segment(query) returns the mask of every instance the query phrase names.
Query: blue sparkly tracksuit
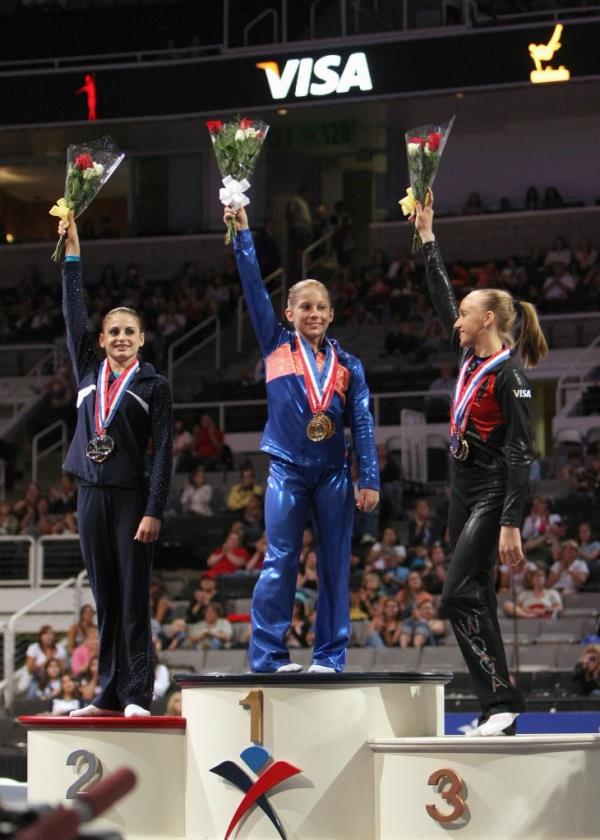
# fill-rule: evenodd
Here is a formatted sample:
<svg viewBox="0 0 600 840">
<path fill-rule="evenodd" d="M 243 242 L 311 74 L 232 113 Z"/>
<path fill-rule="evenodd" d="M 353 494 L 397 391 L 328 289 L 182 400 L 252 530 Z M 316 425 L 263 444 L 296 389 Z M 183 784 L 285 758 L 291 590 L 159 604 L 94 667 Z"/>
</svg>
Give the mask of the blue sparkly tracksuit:
<svg viewBox="0 0 600 840">
<path fill-rule="evenodd" d="M 292 615 L 303 529 L 310 510 L 315 533 L 319 583 L 313 661 L 339 671 L 343 670 L 349 633 L 349 573 L 354 504 L 349 452 L 344 435 L 345 421 L 350 425 L 358 467 L 360 488 L 379 489 L 379 477 L 368 391 L 361 363 L 333 342 L 339 359 L 334 397 L 326 413 L 335 422 L 335 434 L 327 440 L 313 443 L 306 435 L 306 427 L 312 416 L 307 397 L 295 333 L 282 326 L 277 319 L 261 276 L 250 231 L 244 229 L 235 239 L 234 248 L 247 305 L 265 362 L 268 418 L 260 449 L 272 456 L 265 500 L 265 519 L 269 545 L 262 572 L 255 588 L 252 607 L 252 636 L 249 651 L 250 668 L 257 672 L 271 672 L 290 661 L 285 639 Z"/>
<path fill-rule="evenodd" d="M 154 681 L 154 659 L 150 627 L 149 588 L 155 544 L 133 541 L 142 516 L 161 517 L 169 489 L 172 453 L 172 416 L 168 382 L 148 364 L 142 364 L 126 391 L 109 431 L 115 442 L 115 448 L 105 462 L 97 464 L 86 457 L 86 445 L 94 433 L 94 409 L 99 362 L 97 352 L 87 332 L 87 314 L 83 300 L 81 265 L 79 259 L 67 258 L 63 266 L 63 309 L 67 332 L 67 343 L 77 383 L 77 426 L 64 465 L 65 470 L 75 475 L 78 484 L 77 507 L 81 549 L 96 604 L 100 638 L 99 669 L 100 694 L 93 701 L 100 708 L 120 710 L 131 702 L 149 709 Z M 154 453 L 149 470 L 146 461 L 150 439 Z"/>
</svg>

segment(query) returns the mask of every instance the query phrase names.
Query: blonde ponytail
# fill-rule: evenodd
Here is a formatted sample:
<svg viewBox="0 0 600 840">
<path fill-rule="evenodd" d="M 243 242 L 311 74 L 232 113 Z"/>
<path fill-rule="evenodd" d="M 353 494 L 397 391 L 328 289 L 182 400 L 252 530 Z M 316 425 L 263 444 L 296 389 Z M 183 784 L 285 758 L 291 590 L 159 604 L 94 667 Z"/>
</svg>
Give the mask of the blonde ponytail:
<svg viewBox="0 0 600 840">
<path fill-rule="evenodd" d="M 528 302 L 515 302 L 515 306 L 521 313 L 521 328 L 518 343 L 518 352 L 525 368 L 534 368 L 548 354 L 548 345 L 541 327 L 535 306 Z"/>
</svg>

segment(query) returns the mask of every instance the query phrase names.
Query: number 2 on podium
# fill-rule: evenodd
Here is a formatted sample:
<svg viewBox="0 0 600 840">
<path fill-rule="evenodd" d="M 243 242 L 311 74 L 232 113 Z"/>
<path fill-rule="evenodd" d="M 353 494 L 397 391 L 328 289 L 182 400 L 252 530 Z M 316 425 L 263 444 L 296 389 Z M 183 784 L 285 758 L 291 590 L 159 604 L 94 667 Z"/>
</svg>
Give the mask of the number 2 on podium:
<svg viewBox="0 0 600 840">
<path fill-rule="evenodd" d="M 263 692 L 259 689 L 253 689 L 243 698 L 239 701 L 239 705 L 250 710 L 251 715 L 250 736 L 250 740 L 256 744 L 263 744 Z"/>
</svg>

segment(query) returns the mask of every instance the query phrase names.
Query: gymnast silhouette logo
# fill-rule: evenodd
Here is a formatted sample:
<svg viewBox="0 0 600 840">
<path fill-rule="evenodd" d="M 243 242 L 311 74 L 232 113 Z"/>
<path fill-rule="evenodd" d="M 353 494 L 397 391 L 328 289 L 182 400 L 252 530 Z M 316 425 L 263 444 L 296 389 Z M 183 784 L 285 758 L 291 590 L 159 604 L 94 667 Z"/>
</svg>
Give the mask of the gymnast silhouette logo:
<svg viewBox="0 0 600 840">
<path fill-rule="evenodd" d="M 279 818 L 270 804 L 266 797 L 266 793 L 282 782 L 301 772 L 301 769 L 285 761 L 277 761 L 267 767 L 271 757 L 268 751 L 260 746 L 253 745 L 243 750 L 240 756 L 247 766 L 259 776 L 255 781 L 246 771 L 234 762 L 227 760 L 210 769 L 210 772 L 214 773 L 234 785 L 245 794 L 230 822 L 225 835 L 225 840 L 228 840 L 236 826 L 253 805 L 258 805 L 273 824 L 282 840 L 286 840 L 286 835 Z"/>
<path fill-rule="evenodd" d="M 550 67 L 548 63 L 553 59 L 554 55 L 562 46 L 561 37 L 563 30 L 563 24 L 556 24 L 555 28 L 551 37 L 547 44 L 529 44 L 529 52 L 536 68 L 530 74 L 530 81 L 535 84 L 554 82 L 567 81 L 570 77 L 570 71 L 562 65 L 557 68 Z M 548 65 L 542 68 L 542 62 L 544 62 Z"/>
<path fill-rule="evenodd" d="M 97 121 L 97 93 L 95 77 L 93 74 L 86 74 L 84 78 L 84 84 L 75 93 L 78 95 L 85 93 L 87 97 L 88 121 Z"/>
</svg>

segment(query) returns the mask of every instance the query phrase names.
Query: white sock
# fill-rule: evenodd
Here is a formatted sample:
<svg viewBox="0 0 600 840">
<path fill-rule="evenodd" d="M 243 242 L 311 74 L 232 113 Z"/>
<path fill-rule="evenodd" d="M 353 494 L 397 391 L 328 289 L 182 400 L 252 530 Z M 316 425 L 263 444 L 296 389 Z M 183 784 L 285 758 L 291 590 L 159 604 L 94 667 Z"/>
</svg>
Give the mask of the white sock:
<svg viewBox="0 0 600 840">
<path fill-rule="evenodd" d="M 518 715 L 518 713 L 505 712 L 492 715 L 475 729 L 466 733 L 470 737 L 488 737 L 502 735 L 504 730 L 512 724 Z"/>
<path fill-rule="evenodd" d="M 111 710 L 98 707 L 93 704 L 90 704 L 82 708 L 70 711 L 70 716 L 77 717 L 113 717 L 122 716 L 123 712 L 119 710 Z"/>
<path fill-rule="evenodd" d="M 336 673 L 334 668 L 316 663 L 313 662 L 307 671 L 310 673 Z"/>
<path fill-rule="evenodd" d="M 131 703 L 126 706 L 124 712 L 125 717 L 129 718 L 132 717 L 146 717 L 151 716 L 151 711 L 146 709 L 136 704 Z"/>
<path fill-rule="evenodd" d="M 278 667 L 276 673 L 296 673 L 302 670 L 302 665 L 294 662 L 289 662 L 288 664 L 282 665 Z"/>
</svg>

